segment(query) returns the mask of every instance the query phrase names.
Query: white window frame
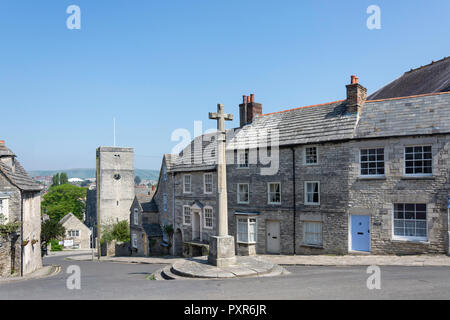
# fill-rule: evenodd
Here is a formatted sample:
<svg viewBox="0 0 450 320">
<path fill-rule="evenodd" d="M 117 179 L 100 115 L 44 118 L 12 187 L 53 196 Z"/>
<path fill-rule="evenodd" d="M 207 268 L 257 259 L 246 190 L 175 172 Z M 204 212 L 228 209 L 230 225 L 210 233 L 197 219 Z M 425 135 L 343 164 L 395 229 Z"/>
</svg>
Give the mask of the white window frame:
<svg viewBox="0 0 450 320">
<path fill-rule="evenodd" d="M 249 204 L 250 190 L 249 183 L 238 183 L 237 186 L 237 203 L 240 204 Z M 247 185 L 247 201 L 241 201 L 240 196 L 240 186 L 242 185 Z"/>
<path fill-rule="evenodd" d="M 321 191 L 320 181 L 305 181 L 304 184 L 304 204 L 307 205 L 316 205 L 316 206 L 320 205 L 321 199 L 320 195 Z M 308 184 L 312 184 L 313 183 L 317 183 L 318 185 L 318 202 L 308 202 L 308 190 L 307 188 Z"/>
<path fill-rule="evenodd" d="M 211 173 L 205 173 L 203 177 L 204 183 L 204 194 L 212 194 L 213 192 L 213 174 Z M 210 183 L 211 187 L 211 191 L 209 193 L 207 190 L 207 180 L 206 182 L 207 176 L 210 176 L 211 177 L 211 181 Z"/>
<path fill-rule="evenodd" d="M 404 151 L 404 159 L 403 157 L 404 164 L 403 168 L 404 172 L 404 176 L 409 177 L 428 177 L 433 176 L 434 169 L 433 162 L 433 146 L 429 144 L 420 144 L 418 145 L 405 145 L 403 149 Z M 424 147 L 430 147 L 431 149 L 431 160 L 430 158 L 431 164 L 431 173 L 406 173 L 406 161 L 407 163 L 406 156 L 406 148 L 413 148 L 416 147 L 422 147 L 422 151 Z"/>
<path fill-rule="evenodd" d="M 212 207 L 210 206 L 205 206 L 204 209 L 203 219 L 204 221 L 204 228 L 207 229 L 213 229 L 214 223 L 213 216 L 214 218 L 214 212 Z M 211 226 L 208 226 L 206 222 L 207 220 L 207 210 L 211 210 Z"/>
<path fill-rule="evenodd" d="M 137 237 L 136 233 L 132 233 L 132 246 L 133 248 L 137 248 L 138 246 L 137 241 Z"/>
<path fill-rule="evenodd" d="M 191 225 L 192 221 L 192 208 L 190 206 L 186 205 L 184 206 L 183 207 L 183 224 L 185 225 L 189 225 L 187 226 Z M 190 219 L 189 223 L 186 222 L 186 215 L 185 211 L 187 207 L 189 209 L 189 213 Z"/>
<path fill-rule="evenodd" d="M 281 182 L 268 182 L 267 185 L 267 193 L 268 199 L 267 197 L 268 204 L 275 205 L 281 205 L 281 200 L 282 195 Z M 270 189 L 270 185 L 272 185 L 273 184 L 279 184 L 280 201 L 278 202 L 273 202 L 269 201 L 271 200 L 270 194 L 271 195 Z"/>
<path fill-rule="evenodd" d="M 254 244 L 258 243 L 257 242 L 258 232 L 258 221 L 257 217 L 253 216 L 236 216 L 236 239 L 237 243 Z M 244 223 L 238 220 L 247 220 L 247 241 L 243 241 L 240 237 L 239 227 L 240 223 Z M 254 236 L 255 240 L 253 241 L 249 241 L 250 237 L 250 225 L 254 225 Z M 250 220 L 254 220 L 254 222 L 250 222 Z"/>
<path fill-rule="evenodd" d="M 133 219 L 134 225 L 138 225 L 139 223 L 138 213 L 138 209 L 136 208 L 134 208 L 133 215 Z"/>
<path fill-rule="evenodd" d="M 80 230 L 69 230 L 68 232 L 68 236 L 71 237 L 75 238 L 79 238 L 81 234 Z"/>
<path fill-rule="evenodd" d="M 303 224 L 303 243 L 308 246 L 315 246 L 322 247 L 323 245 L 323 222 L 319 221 L 304 221 Z M 320 225 L 320 232 L 317 233 L 320 234 L 320 243 L 311 243 L 307 241 L 307 234 L 312 233 L 310 234 L 315 234 L 312 232 L 307 232 L 307 225 L 310 224 L 316 224 Z"/>
<path fill-rule="evenodd" d="M 249 167 L 249 163 L 250 151 L 247 149 L 243 150 L 245 151 L 239 150 L 237 152 L 237 168 L 240 169 L 248 169 Z M 241 163 L 240 155 L 241 156 L 243 155 L 244 157 L 244 163 Z"/>
<path fill-rule="evenodd" d="M 407 241 L 418 242 L 428 242 L 429 232 L 428 234 L 428 229 L 429 205 L 426 203 L 417 203 L 415 202 L 403 203 L 397 202 L 399 203 L 394 203 L 392 206 L 392 239 L 395 240 Z M 409 236 L 403 236 L 395 235 L 395 220 L 401 220 L 399 219 L 395 219 L 395 205 L 397 204 L 401 204 L 405 205 L 408 204 L 412 204 L 416 205 L 418 204 L 425 205 L 426 207 L 426 212 L 425 210 L 426 217 L 425 222 L 426 228 L 425 226 L 426 235 L 425 237 Z M 419 220 L 424 221 L 421 219 L 401 219 L 404 220 L 412 220 L 414 221 Z M 416 213 L 416 208 L 415 211 Z"/>
<path fill-rule="evenodd" d="M 310 145 L 312 146 L 308 146 L 304 147 L 304 149 L 303 156 L 304 154 L 303 160 L 303 164 L 307 166 L 314 166 L 319 164 L 319 150 L 318 146 L 314 145 Z M 315 148 L 316 152 L 316 162 L 314 163 L 308 163 L 307 160 L 307 149 L 309 148 Z"/>
<path fill-rule="evenodd" d="M 359 175 L 361 178 L 380 177 L 385 177 L 386 173 L 386 157 L 385 148 L 383 147 L 363 147 L 359 149 Z M 361 151 L 364 150 L 370 150 L 372 149 L 376 150 L 381 149 L 383 149 L 383 158 L 384 170 L 384 174 L 369 174 L 369 173 L 364 175 L 361 173 L 362 169 L 362 162 L 361 158 L 362 156 Z M 368 160 L 367 163 L 374 162 Z M 380 162 L 377 160 L 375 160 L 375 162 Z M 376 155 L 377 157 L 377 152 Z M 369 166 L 368 169 L 369 171 Z"/>
<path fill-rule="evenodd" d="M 4 219 L 3 223 L 5 223 L 5 224 L 9 222 L 9 198 L 5 198 L 1 197 L 0 200 L 2 202 L 1 209 L 2 207 L 2 211 L 0 213 L 3 215 Z"/>
<path fill-rule="evenodd" d="M 190 174 L 186 174 L 184 175 L 183 176 L 183 193 L 189 194 L 192 193 L 192 175 Z M 189 191 L 187 191 L 186 186 L 186 178 L 189 177 Z"/>
<path fill-rule="evenodd" d="M 163 193 L 163 209 L 166 213 L 167 211 L 167 194 L 165 193 Z"/>
</svg>

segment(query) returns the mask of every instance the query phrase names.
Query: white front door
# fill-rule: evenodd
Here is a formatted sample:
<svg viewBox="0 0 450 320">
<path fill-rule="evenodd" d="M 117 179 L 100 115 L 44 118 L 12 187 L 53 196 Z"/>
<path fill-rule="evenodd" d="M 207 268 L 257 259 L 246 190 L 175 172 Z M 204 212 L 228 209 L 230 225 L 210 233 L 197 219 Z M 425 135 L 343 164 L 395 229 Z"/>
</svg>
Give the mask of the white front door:
<svg viewBox="0 0 450 320">
<path fill-rule="evenodd" d="M 278 221 L 267 221 L 266 224 L 266 229 L 267 249 L 267 253 L 280 253 L 280 222 Z"/>
<path fill-rule="evenodd" d="M 200 213 L 198 211 L 194 211 L 192 214 L 192 240 L 202 241 L 201 240 L 201 225 L 200 221 L 201 221 L 200 217 Z"/>
</svg>

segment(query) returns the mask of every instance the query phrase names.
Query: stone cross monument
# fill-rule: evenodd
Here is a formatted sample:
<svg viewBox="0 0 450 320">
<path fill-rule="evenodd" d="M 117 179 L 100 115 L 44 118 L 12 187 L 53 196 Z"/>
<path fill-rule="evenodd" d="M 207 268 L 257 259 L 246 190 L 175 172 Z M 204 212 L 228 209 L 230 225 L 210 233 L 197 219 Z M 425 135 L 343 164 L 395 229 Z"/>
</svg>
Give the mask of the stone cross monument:
<svg viewBox="0 0 450 320">
<path fill-rule="evenodd" d="M 226 141 L 225 120 L 229 121 L 233 119 L 233 114 L 225 114 L 224 109 L 224 105 L 218 104 L 216 113 L 210 112 L 208 118 L 217 120 L 217 127 L 218 131 L 217 140 L 217 174 L 218 178 L 217 199 L 217 236 L 210 237 L 210 247 L 208 259 L 208 262 L 218 267 L 231 265 L 236 262 L 235 252 L 234 237 L 228 235 L 228 218 L 227 195 L 226 172 Z"/>
</svg>

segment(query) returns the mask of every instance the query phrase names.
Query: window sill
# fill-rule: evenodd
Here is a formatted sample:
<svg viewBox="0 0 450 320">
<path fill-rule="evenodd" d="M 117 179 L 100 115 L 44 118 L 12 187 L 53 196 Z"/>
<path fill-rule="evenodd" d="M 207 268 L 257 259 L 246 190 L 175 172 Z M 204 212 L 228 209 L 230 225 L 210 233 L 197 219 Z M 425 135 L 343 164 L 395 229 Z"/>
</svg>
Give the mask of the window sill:
<svg viewBox="0 0 450 320">
<path fill-rule="evenodd" d="M 314 248 L 318 249 L 322 249 L 324 248 L 323 245 L 319 245 L 307 244 L 301 244 L 301 247 Z"/>
<path fill-rule="evenodd" d="M 392 238 L 391 241 L 394 242 L 404 243 L 406 242 L 410 243 L 427 244 L 427 245 L 430 244 L 429 240 L 427 239 L 422 239 L 424 240 L 419 239 L 415 239 L 399 238 Z"/>
<path fill-rule="evenodd" d="M 403 176 L 402 175 L 401 180 L 435 180 L 435 177 L 433 176 L 415 176 L 411 175 L 413 176 Z"/>
<path fill-rule="evenodd" d="M 304 205 L 307 206 L 313 206 L 317 207 L 320 206 L 320 203 L 306 203 L 305 201 Z"/>
<path fill-rule="evenodd" d="M 256 242 L 249 242 L 237 241 L 238 244 L 251 245 L 256 245 Z"/>
<path fill-rule="evenodd" d="M 361 181 L 364 180 L 386 180 L 386 176 L 360 176 L 356 179 Z"/>
</svg>

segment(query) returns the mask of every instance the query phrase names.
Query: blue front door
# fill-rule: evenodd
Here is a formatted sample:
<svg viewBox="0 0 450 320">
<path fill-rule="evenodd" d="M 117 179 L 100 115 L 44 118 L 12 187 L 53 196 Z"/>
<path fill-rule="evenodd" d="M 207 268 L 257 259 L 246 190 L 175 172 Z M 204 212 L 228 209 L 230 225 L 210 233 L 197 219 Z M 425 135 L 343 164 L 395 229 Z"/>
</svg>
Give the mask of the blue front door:
<svg viewBox="0 0 450 320">
<path fill-rule="evenodd" d="M 370 252 L 370 220 L 369 216 L 359 215 L 351 215 L 351 250 L 356 251 L 365 251 Z"/>
</svg>

